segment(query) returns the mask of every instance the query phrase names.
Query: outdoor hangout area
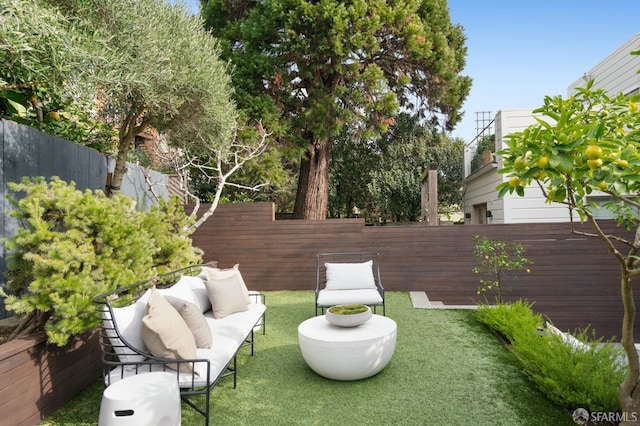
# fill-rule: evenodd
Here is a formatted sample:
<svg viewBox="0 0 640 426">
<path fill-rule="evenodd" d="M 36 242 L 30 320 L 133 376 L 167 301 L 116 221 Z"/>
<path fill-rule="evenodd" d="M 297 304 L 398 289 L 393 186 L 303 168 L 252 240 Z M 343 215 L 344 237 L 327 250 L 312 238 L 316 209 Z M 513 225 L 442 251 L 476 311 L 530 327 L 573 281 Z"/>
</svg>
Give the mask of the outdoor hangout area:
<svg viewBox="0 0 640 426">
<path fill-rule="evenodd" d="M 8 0 L 0 6 L 0 299 L 0 426 L 259 425 L 371 424 L 392 425 L 640 425 L 640 325 L 632 283 L 640 274 L 640 79 L 640 33 L 633 34 L 638 1 L 607 6 L 608 14 L 558 3 L 552 10 L 523 2 L 492 8 L 477 2 L 426 0 L 403 2 L 172 0 Z M 486 53 L 511 62 L 497 69 Z M 522 18 L 538 24 L 524 29 Z"/>
<path fill-rule="evenodd" d="M 349 422 L 392 424 L 459 424 L 472 417 L 479 424 L 570 424 L 573 411 L 586 405 L 595 412 L 614 413 L 619 411 L 616 392 L 626 360 L 615 345 L 600 345 L 600 337 L 617 343 L 621 317 L 615 265 L 602 247 L 586 238 L 577 238 L 562 224 L 427 227 L 419 224 L 400 226 L 368 226 L 360 219 L 313 221 L 276 220 L 271 203 L 221 204 L 211 219 L 193 234 L 193 245 L 202 249 L 208 263 L 184 267 L 136 283 L 123 282 L 121 286 L 93 298 L 92 317 L 99 319 L 98 330 L 76 337 L 64 348 L 53 350 L 22 348 L 22 365 L 10 358 L 5 347 L 23 346 L 21 338 L 2 346 L 0 370 L 3 379 L 2 406 L 30 424 L 59 425 L 156 423 L 209 424 L 320 424 L 333 417 Z M 502 276 L 501 306 L 487 305 L 496 292 L 480 293 L 480 276 L 475 272 L 478 235 L 522 244 L 530 261 L 526 270 Z M 595 346 L 566 344 L 567 331 L 585 341 L 595 340 Z M 364 322 L 334 325 L 335 315 L 353 318 L 363 316 Z M 583 335 L 576 328 L 594 330 Z"/>
<path fill-rule="evenodd" d="M 244 278 L 238 263 L 229 268 L 218 268 L 217 262 L 187 267 L 105 293 L 94 298 L 102 323 L 99 334 L 102 351 L 102 377 L 40 423 L 44 426 L 95 424 L 106 426 L 141 424 L 236 424 L 259 425 L 294 424 L 325 424 L 328 418 L 340 418 L 340 423 L 391 424 L 463 424 L 472 417 L 475 424 L 572 424 L 578 408 L 615 412 L 615 388 L 626 361 L 616 345 L 590 346 L 551 324 L 530 309 L 534 304 L 522 301 L 492 306 L 483 302 L 455 305 L 430 300 L 424 291 L 386 291 L 382 279 L 385 264 L 378 251 L 317 253 L 315 260 L 316 290 L 257 290 L 253 281 Z M 592 380 L 605 385 L 592 390 Z M 558 385 L 540 385 L 539 379 Z"/>
<path fill-rule="evenodd" d="M 531 425 L 569 425 L 574 424 L 568 411 L 554 404 L 531 384 L 501 340 L 476 319 L 472 310 L 414 309 L 408 292 L 386 292 L 387 316 L 397 324 L 397 340 L 394 354 L 387 366 L 374 376 L 362 380 L 342 381 L 324 378 L 312 370 L 303 359 L 298 343 L 298 326 L 314 316 L 314 291 L 303 291 L 266 291 L 267 323 L 266 334 L 256 333 L 254 355 L 247 349 L 239 351 L 237 358 L 237 388 L 230 377 L 220 380 L 210 394 L 210 424 L 259 425 L 278 425 L 287 424 L 324 425 L 332 418 L 341 424 L 405 424 L 410 425 L 433 424 L 451 425 L 468 424 L 471 418 L 474 424 Z M 103 388 L 101 380 L 97 381 L 41 423 L 50 426 L 95 424 L 98 418 Z M 182 425 L 203 425 L 203 417 L 186 404 L 182 404 Z M 202 402 L 202 394 L 195 401 Z"/>
</svg>

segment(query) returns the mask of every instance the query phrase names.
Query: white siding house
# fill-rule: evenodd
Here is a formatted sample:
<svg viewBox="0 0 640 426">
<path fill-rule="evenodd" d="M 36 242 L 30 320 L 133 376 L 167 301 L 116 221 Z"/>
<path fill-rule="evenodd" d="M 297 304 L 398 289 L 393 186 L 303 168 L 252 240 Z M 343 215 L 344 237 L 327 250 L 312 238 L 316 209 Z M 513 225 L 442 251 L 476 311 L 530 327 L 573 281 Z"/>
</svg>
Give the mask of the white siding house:
<svg viewBox="0 0 640 426">
<path fill-rule="evenodd" d="M 577 87 L 584 87 L 585 83 L 593 78 L 594 82 L 594 88 L 601 88 L 611 95 L 622 93 L 626 95 L 631 95 L 639 92 L 640 88 L 640 74 L 637 73 L 640 68 L 640 55 L 630 55 L 632 51 L 640 49 L 640 33 L 638 33 L 623 45 L 569 86 L 568 91 L 569 96 L 575 93 Z"/>
<path fill-rule="evenodd" d="M 465 218 L 465 223 L 477 224 L 482 223 L 514 223 L 555 222 L 568 220 L 568 213 L 565 206 L 558 204 L 546 205 L 539 187 L 532 185 L 525 188 L 525 197 L 521 197 L 515 194 L 507 194 L 500 199 L 495 187 L 508 179 L 496 171 L 502 167 L 500 156 L 490 162 L 482 166 L 472 173 L 468 174 L 465 180 L 464 204 Z M 498 111 L 494 122 L 496 145 L 496 151 L 503 149 L 504 137 L 511 133 L 522 131 L 529 126 L 536 123 L 531 109 L 511 109 Z M 469 150 L 465 155 L 465 165 L 467 162 L 467 156 L 471 156 L 475 151 Z"/>
<path fill-rule="evenodd" d="M 477 136 L 464 153 L 465 172 L 464 191 L 465 224 L 494 223 L 510 223 L 563 222 L 569 220 L 568 209 L 563 205 L 555 203 L 546 204 L 540 188 L 533 184 L 525 188 L 525 196 L 521 197 L 515 194 L 507 194 L 502 198 L 498 198 L 495 187 L 508 179 L 497 172 L 502 166 L 500 158 L 493 159 L 485 157 L 485 161 L 472 168 L 472 161 L 476 153 L 476 147 L 482 138 Z M 594 79 L 594 88 L 604 88 L 611 96 L 621 92 L 627 95 L 640 92 L 640 74 L 636 74 L 640 67 L 640 55 L 631 56 L 629 52 L 640 49 L 640 32 L 567 88 L 569 96 L 573 95 L 578 87 L 583 87 L 589 80 Z M 521 131 L 536 122 L 531 109 L 498 110 L 493 123 L 495 134 L 495 152 L 504 148 L 504 138 L 511 133 Z"/>
</svg>

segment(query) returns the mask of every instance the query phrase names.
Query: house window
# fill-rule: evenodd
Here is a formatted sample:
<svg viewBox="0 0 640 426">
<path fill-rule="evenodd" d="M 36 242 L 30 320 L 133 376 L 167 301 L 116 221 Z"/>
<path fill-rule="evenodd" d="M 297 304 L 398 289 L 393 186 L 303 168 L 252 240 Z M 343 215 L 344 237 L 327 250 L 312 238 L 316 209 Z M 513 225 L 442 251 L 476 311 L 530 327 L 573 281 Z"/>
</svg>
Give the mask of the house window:
<svg viewBox="0 0 640 426">
<path fill-rule="evenodd" d="M 606 208 L 605 204 L 612 201 L 612 197 L 602 196 L 595 196 L 587 198 L 589 202 L 598 206 L 601 208 L 594 207 L 590 207 L 591 212 L 596 220 L 609 220 L 616 219 L 617 217 L 616 213 L 611 211 Z M 640 211 L 636 208 L 631 207 L 636 217 L 640 217 Z"/>
</svg>

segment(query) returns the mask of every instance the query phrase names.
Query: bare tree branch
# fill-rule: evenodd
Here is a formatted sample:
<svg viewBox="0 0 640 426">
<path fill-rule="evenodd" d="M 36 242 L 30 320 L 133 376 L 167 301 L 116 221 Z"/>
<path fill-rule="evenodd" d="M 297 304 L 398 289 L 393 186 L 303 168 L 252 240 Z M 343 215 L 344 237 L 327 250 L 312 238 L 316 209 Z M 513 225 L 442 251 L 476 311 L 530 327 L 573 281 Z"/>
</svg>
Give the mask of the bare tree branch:
<svg viewBox="0 0 640 426">
<path fill-rule="evenodd" d="M 211 148 L 216 160 L 216 166 L 199 165 L 194 163 L 191 164 L 204 173 L 210 169 L 217 174 L 211 178 L 217 180 L 216 191 L 210 207 L 191 227 L 197 228 L 203 224 L 215 211 L 219 203 L 224 187 L 228 185 L 251 190 L 256 190 L 268 184 L 266 183 L 258 184 L 250 187 L 231 182 L 228 179 L 248 161 L 261 155 L 265 152 L 268 146 L 267 139 L 269 135 L 259 122 L 256 127 L 259 133 L 259 141 L 254 145 L 249 145 L 238 143 L 236 138 L 230 146 L 220 149 Z M 229 163 L 224 162 L 228 157 L 232 157 L 232 161 Z M 195 208 L 191 215 L 196 215 L 197 211 Z M 229 167 L 225 171 L 225 166 Z"/>
</svg>

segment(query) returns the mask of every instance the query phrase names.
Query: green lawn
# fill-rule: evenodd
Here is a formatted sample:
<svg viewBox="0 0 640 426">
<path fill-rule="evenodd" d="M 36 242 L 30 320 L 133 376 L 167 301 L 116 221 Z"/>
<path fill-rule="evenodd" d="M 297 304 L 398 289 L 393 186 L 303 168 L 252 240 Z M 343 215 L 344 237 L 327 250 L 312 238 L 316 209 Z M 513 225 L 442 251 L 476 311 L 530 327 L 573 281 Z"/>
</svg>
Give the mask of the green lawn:
<svg viewBox="0 0 640 426">
<path fill-rule="evenodd" d="M 387 292 L 387 315 L 398 323 L 398 339 L 395 353 L 389 365 L 379 374 L 369 379 L 352 382 L 333 381 L 316 375 L 304 362 L 297 345 L 297 324 L 314 315 L 313 291 L 294 292 L 267 292 L 267 335 L 256 334 L 255 357 L 250 357 L 246 348 L 238 356 L 238 387 L 234 391 L 231 378 L 223 379 L 212 393 L 211 425 L 347 425 L 352 424 L 395 425 L 574 425 L 569 412 L 551 402 L 527 381 L 512 355 L 497 338 L 475 319 L 472 311 L 424 309 L 413 309 L 407 292 Z M 98 382 L 40 424 L 47 425 L 87 425 L 97 423 L 102 389 Z M 203 424 L 203 418 L 183 403 L 183 425 Z"/>
</svg>

